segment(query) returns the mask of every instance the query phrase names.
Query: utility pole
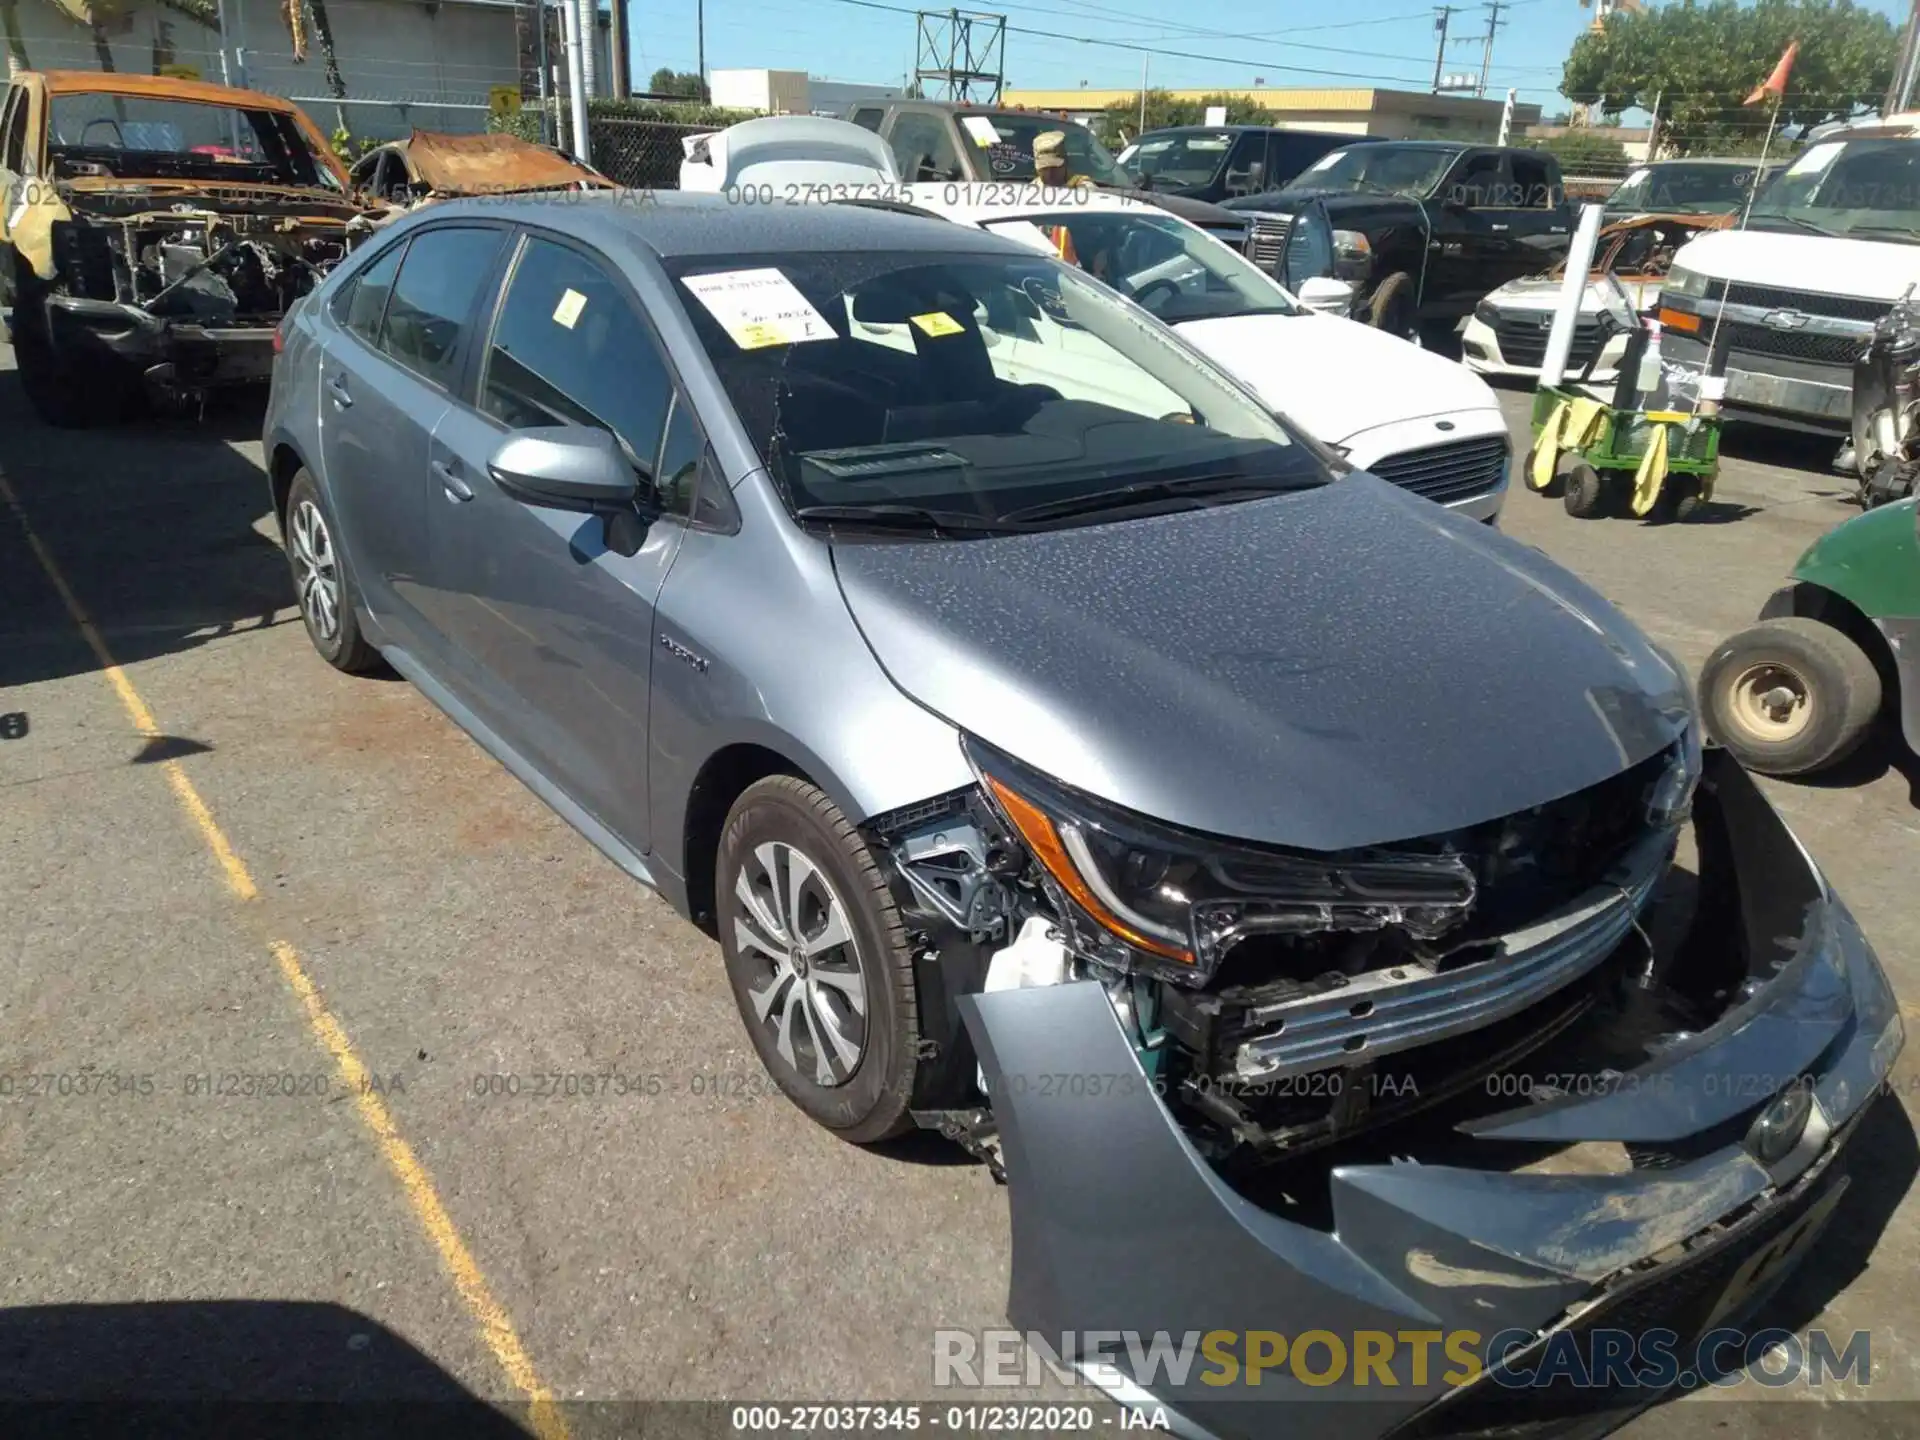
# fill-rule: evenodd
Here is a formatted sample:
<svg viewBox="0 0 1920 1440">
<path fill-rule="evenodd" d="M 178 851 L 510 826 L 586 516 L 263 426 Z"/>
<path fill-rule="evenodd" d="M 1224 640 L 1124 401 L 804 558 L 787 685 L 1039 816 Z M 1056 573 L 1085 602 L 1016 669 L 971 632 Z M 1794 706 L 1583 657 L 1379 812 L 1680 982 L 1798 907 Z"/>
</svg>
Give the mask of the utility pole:
<svg viewBox="0 0 1920 1440">
<path fill-rule="evenodd" d="M 1451 5 L 1436 6 L 1435 34 L 1437 38 L 1436 57 L 1432 88 L 1433 94 L 1440 91 L 1449 24 L 1451 15 L 1458 12 L 1458 8 Z M 1920 4 L 1920 0 L 1916 0 L 1916 4 Z"/>
<path fill-rule="evenodd" d="M 1920 0 L 1915 0 L 1908 22 L 1891 83 L 1881 108 L 1884 117 L 1906 110 L 1911 103 L 1916 77 L 1916 70 L 1920 68 Z"/>
<path fill-rule="evenodd" d="M 1139 120 L 1140 124 L 1140 134 L 1144 135 L 1146 128 L 1150 52 L 1143 52 L 1142 73 Z M 1916 4 L 1920 6 L 1920 0 L 1916 0 Z"/>
<path fill-rule="evenodd" d="M 702 103 L 710 103 L 704 54 L 704 0 L 697 0 L 697 61 L 700 91 L 699 98 Z"/>
<path fill-rule="evenodd" d="M 615 98 L 626 99 L 630 94 L 630 81 L 629 60 L 631 37 L 628 0 L 611 0 L 609 60 L 612 71 L 610 91 Z"/>
<path fill-rule="evenodd" d="M 1481 6 L 1489 13 L 1487 30 L 1484 37 L 1483 60 L 1477 94 L 1484 99 L 1488 84 L 1494 40 L 1497 29 L 1503 22 L 1499 19 L 1502 9 L 1509 8 L 1500 0 L 1489 0 Z"/>
</svg>

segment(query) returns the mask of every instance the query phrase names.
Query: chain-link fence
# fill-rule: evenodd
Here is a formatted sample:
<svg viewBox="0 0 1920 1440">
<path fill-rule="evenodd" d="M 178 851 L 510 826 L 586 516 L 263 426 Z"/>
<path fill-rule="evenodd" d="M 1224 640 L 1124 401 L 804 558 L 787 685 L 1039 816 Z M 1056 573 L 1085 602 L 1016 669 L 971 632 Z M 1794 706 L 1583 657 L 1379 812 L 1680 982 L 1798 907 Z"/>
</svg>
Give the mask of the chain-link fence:
<svg viewBox="0 0 1920 1440">
<path fill-rule="evenodd" d="M 712 133 L 718 126 L 650 121 L 593 115 L 588 124 L 593 166 L 618 184 L 635 188 L 677 188 L 683 149 L 682 141 L 686 136 Z"/>
</svg>

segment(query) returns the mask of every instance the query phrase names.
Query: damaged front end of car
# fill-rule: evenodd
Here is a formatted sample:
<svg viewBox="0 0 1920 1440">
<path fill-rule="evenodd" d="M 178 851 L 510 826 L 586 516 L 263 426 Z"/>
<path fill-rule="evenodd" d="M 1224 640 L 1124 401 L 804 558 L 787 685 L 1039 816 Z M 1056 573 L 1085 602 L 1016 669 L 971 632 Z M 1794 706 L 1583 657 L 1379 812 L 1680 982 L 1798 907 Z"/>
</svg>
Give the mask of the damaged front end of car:
<svg viewBox="0 0 1920 1440">
<path fill-rule="evenodd" d="M 64 196 L 66 216 L 50 225 L 52 273 L 44 293 L 45 322 L 52 350 L 71 366 L 111 367 L 167 397 L 192 400 L 221 387 L 265 382 L 271 377 L 275 330 L 288 310 L 323 281 L 366 229 L 360 208 L 340 198 L 258 188 L 150 191 L 115 189 L 72 189 Z"/>
<path fill-rule="evenodd" d="M 1802 1254 L 1844 1188 L 1841 1146 L 1885 1080 L 1904 1038 L 1898 1007 L 1869 944 L 1792 834 L 1730 755 L 1698 749 L 1691 724 L 1674 742 L 1596 786 L 1490 823 L 1359 851 L 1317 855 L 1178 832 L 1048 780 L 995 750 L 969 741 L 977 787 L 872 821 L 917 943 L 922 1026 L 945 1088 L 915 1113 L 989 1161 L 1010 1186 L 1013 1261 L 1008 1316 L 1022 1332 L 1061 1338 L 1067 1360 L 1116 1397 L 1164 1404 L 1195 1433 L 1258 1434 L 1283 1417 L 1291 1433 L 1553 1433 L 1650 1404 L 1658 1389 L 1531 1389 L 1515 1384 L 1558 1331 L 1660 1325 L 1685 1338 L 1749 1313 Z M 1176 1380 L 1074 1349 L 1073 1336 L 1302 1332 L 1505 1336 L 1498 1354 L 1479 1356 L 1470 1384 L 1424 1364 L 1386 1388 L 1340 1394 L 1281 1370 Z"/>
</svg>

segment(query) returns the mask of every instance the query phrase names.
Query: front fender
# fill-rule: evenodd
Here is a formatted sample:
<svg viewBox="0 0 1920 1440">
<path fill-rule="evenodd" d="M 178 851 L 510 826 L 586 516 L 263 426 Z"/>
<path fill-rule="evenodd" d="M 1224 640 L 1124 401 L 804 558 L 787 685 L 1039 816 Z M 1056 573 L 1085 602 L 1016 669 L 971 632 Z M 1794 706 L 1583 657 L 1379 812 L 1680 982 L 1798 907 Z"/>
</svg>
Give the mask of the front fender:
<svg viewBox="0 0 1920 1440">
<path fill-rule="evenodd" d="M 1920 619 L 1920 533 L 1917 529 L 1916 501 L 1911 498 L 1854 516 L 1820 538 L 1803 553 L 1793 570 L 1793 580 L 1842 596 L 1871 621 L 1886 618 Z"/>
</svg>

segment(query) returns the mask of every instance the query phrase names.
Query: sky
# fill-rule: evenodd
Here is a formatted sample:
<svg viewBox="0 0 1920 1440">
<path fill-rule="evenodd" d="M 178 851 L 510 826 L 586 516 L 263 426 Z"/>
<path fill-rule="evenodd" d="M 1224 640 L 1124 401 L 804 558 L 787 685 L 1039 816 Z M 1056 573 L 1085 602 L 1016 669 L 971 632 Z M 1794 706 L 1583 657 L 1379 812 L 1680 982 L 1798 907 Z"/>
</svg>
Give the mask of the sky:
<svg viewBox="0 0 1920 1440">
<path fill-rule="evenodd" d="M 1008 86 L 1028 89 L 1139 88 L 1143 61 L 1155 88 L 1241 88 L 1263 77 L 1266 87 L 1361 86 L 1430 90 L 1436 50 L 1435 9 L 1405 0 L 1303 0 L 1256 10 L 1239 0 L 1185 0 L 1175 8 L 1152 0 L 1021 0 L 981 7 L 1007 17 L 1004 70 Z M 817 78 L 896 84 L 914 67 L 915 0 L 705 0 L 707 67 L 805 70 Z M 1593 14 L 1574 0 L 1513 0 L 1503 3 L 1493 48 L 1488 95 L 1501 98 L 1508 87 L 1549 114 L 1568 108 L 1556 90 L 1564 57 Z M 695 0 L 629 0 L 638 86 L 659 66 L 691 71 L 696 65 Z M 1479 74 L 1489 13 L 1482 0 L 1453 0 L 1445 70 Z M 1897 0 L 1865 0 L 1866 8 L 1904 17 L 1908 7 Z"/>
</svg>

